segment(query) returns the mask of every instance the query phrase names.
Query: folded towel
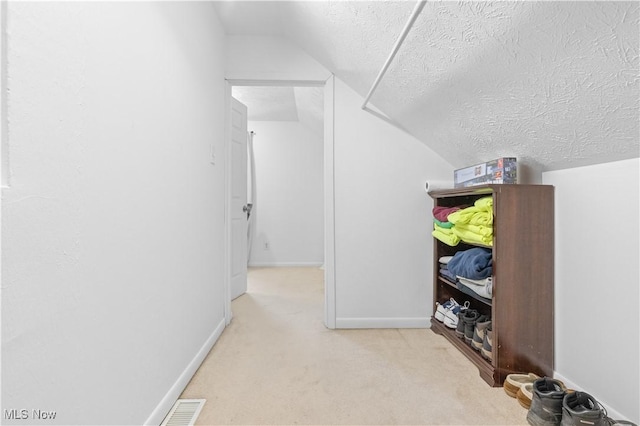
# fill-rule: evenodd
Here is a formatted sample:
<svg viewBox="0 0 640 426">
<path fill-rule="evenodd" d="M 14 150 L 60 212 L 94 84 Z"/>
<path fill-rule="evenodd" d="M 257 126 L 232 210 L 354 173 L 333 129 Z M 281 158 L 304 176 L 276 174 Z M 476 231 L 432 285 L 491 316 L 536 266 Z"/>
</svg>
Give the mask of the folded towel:
<svg viewBox="0 0 640 426">
<path fill-rule="evenodd" d="M 456 225 L 463 224 L 469 224 L 489 226 L 493 225 L 493 215 L 492 210 L 488 210 L 483 207 L 472 206 L 467 208 L 450 213 L 447 217 L 448 221 Z"/>
<path fill-rule="evenodd" d="M 465 233 L 469 232 L 484 237 L 492 237 L 493 233 L 493 227 L 489 226 L 478 225 L 468 224 L 459 224 L 452 228 L 453 232 L 459 235 L 464 232 Z"/>
<path fill-rule="evenodd" d="M 474 280 L 465 278 L 461 276 L 456 276 L 457 280 L 462 284 L 466 286 L 480 296 L 484 298 L 492 298 L 492 276 L 482 280 Z"/>
<path fill-rule="evenodd" d="M 452 274 L 446 269 L 440 269 L 440 275 L 441 275 L 446 278 L 453 282 L 456 282 L 457 280 L 456 276 Z"/>
<path fill-rule="evenodd" d="M 486 212 L 479 212 L 475 214 L 470 218 L 469 223 L 470 224 L 474 225 L 491 226 L 493 225 L 493 214 L 492 212 L 488 212 L 484 211 Z"/>
<path fill-rule="evenodd" d="M 442 222 L 446 222 L 447 220 L 447 216 L 452 213 L 456 211 L 460 210 L 460 207 L 449 207 L 437 206 L 432 209 L 433 217 Z"/>
<path fill-rule="evenodd" d="M 432 232 L 432 236 L 446 244 L 450 246 L 456 246 L 460 242 L 460 238 L 455 234 L 451 233 L 442 232 L 443 227 L 439 229 L 435 229 Z"/>
<path fill-rule="evenodd" d="M 470 296 L 484 301 L 489 304 L 491 304 L 493 299 L 489 298 L 482 297 L 472 290 L 467 286 L 463 284 L 459 281 L 456 282 L 456 287 L 462 292 Z"/>
<path fill-rule="evenodd" d="M 449 271 L 455 275 L 471 279 L 483 279 L 492 275 L 492 250 L 477 247 L 457 252 L 449 262 L 447 266 Z"/>
<path fill-rule="evenodd" d="M 454 257 L 452 256 L 442 256 L 438 259 L 439 263 L 448 264 L 448 262 Z"/>
<path fill-rule="evenodd" d="M 446 228 L 449 229 L 453 227 L 454 226 L 453 223 L 446 221 L 448 222 L 444 222 L 437 220 L 439 219 L 434 218 L 434 223 L 435 223 L 442 228 Z"/>
<path fill-rule="evenodd" d="M 465 224 L 459 224 L 452 228 L 453 233 L 460 238 L 460 240 L 471 243 L 492 246 L 493 242 L 493 229 L 488 227 Z"/>
<path fill-rule="evenodd" d="M 488 196 L 477 200 L 474 204 L 474 206 L 480 209 L 482 209 L 492 213 L 493 211 L 493 198 L 492 196 Z"/>
<path fill-rule="evenodd" d="M 483 279 L 471 279 L 466 277 L 460 276 L 455 277 L 460 280 L 462 282 L 469 285 L 484 286 L 488 284 L 492 283 L 492 278 L 491 276 Z"/>
<path fill-rule="evenodd" d="M 468 287 L 480 296 L 485 297 L 491 299 L 491 295 L 493 292 L 493 280 L 491 276 L 482 280 L 471 280 L 471 279 L 459 276 L 456 276 L 457 280 Z"/>
</svg>

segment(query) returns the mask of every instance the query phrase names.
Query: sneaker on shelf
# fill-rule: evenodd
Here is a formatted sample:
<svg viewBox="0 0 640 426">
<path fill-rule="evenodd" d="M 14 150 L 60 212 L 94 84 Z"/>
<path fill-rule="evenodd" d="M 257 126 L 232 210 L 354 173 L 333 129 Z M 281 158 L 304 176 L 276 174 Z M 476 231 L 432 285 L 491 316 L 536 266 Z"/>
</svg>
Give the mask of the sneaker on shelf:
<svg viewBox="0 0 640 426">
<path fill-rule="evenodd" d="M 492 362 L 492 326 L 490 322 L 485 329 L 482 347 L 480 350 L 482 356 L 488 360 Z"/>
<path fill-rule="evenodd" d="M 566 394 L 563 384 L 557 380 L 546 377 L 534 380 L 532 392 L 532 402 L 526 417 L 529 424 L 533 426 L 560 426 L 563 416 L 563 400 Z"/>
<path fill-rule="evenodd" d="M 463 305 L 452 306 L 449 310 L 446 311 L 444 320 L 443 322 L 445 326 L 452 329 L 456 329 L 458 325 L 458 313 L 465 310 L 469 308 L 470 305 L 470 301 L 465 301 Z"/>
<path fill-rule="evenodd" d="M 455 334 L 458 338 L 463 339 L 464 339 L 465 327 L 465 325 L 463 319 L 465 313 L 468 309 L 464 310 L 460 310 L 457 315 L 458 319 L 458 322 L 456 327 Z"/>
<path fill-rule="evenodd" d="M 454 298 L 450 298 L 450 299 L 441 304 L 437 302 L 436 303 L 436 311 L 434 315 L 435 319 L 439 321 L 439 322 L 443 322 L 445 317 L 446 312 L 453 306 L 455 306 L 459 305 L 455 300 Z"/>
<path fill-rule="evenodd" d="M 480 314 L 477 310 L 472 309 L 468 309 L 463 313 L 464 331 L 464 339 L 470 346 L 473 339 L 474 330 L 475 326 L 479 319 L 485 320 L 486 316 Z"/>
<path fill-rule="evenodd" d="M 488 315 L 485 321 L 479 318 L 475 325 L 471 345 L 475 350 L 480 351 L 483 346 L 485 331 L 491 324 L 491 319 Z"/>
</svg>

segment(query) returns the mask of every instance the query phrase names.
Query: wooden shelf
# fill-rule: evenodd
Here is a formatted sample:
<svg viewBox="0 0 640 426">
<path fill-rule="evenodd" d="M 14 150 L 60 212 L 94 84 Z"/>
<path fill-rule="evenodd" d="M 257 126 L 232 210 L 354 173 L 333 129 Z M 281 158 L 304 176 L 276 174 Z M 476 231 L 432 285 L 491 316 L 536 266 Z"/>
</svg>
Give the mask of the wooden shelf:
<svg viewBox="0 0 640 426">
<path fill-rule="evenodd" d="M 489 362 L 441 323 L 432 319 L 432 330 L 446 338 L 478 368 L 481 377 L 492 386 L 501 386 L 507 375 L 513 373 L 534 373 L 540 376 L 549 376 L 553 375 L 554 305 L 554 187 L 547 185 L 492 185 L 429 192 L 436 206 L 448 207 L 471 205 L 478 199 L 489 195 L 493 195 L 493 246 L 487 246 L 464 242 L 452 247 L 434 238 L 433 281 L 433 292 L 434 302 L 442 303 L 452 297 L 460 303 L 469 300 L 471 308 L 491 317 L 493 342 L 493 361 Z M 491 303 L 461 291 L 455 283 L 439 275 L 439 258 L 475 247 L 483 247 L 491 250 L 493 270 Z"/>
<path fill-rule="evenodd" d="M 478 368 L 480 377 L 493 387 L 502 386 L 502 382 L 497 382 L 494 377 L 494 368 L 490 361 L 486 359 L 477 351 L 469 345 L 464 340 L 457 337 L 454 330 L 448 328 L 443 324 L 432 318 L 431 323 L 431 330 L 437 334 L 441 335 L 449 341 L 461 352 Z"/>
<path fill-rule="evenodd" d="M 488 306 L 492 306 L 492 301 L 482 297 L 474 293 L 470 289 L 470 293 L 466 293 L 462 290 L 458 288 L 457 284 L 442 276 L 438 276 L 438 279 L 445 284 L 455 289 L 466 296 L 466 297 L 470 297 L 479 302 L 484 304 Z"/>
</svg>

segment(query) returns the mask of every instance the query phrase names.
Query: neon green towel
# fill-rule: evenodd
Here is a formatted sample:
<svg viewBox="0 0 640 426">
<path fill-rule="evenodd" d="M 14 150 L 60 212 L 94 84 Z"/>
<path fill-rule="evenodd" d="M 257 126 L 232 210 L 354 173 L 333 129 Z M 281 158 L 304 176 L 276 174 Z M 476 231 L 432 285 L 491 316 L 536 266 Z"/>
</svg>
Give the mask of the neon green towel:
<svg viewBox="0 0 640 426">
<path fill-rule="evenodd" d="M 466 224 L 456 224 L 452 230 L 455 235 L 463 241 L 471 243 L 477 243 L 489 246 L 492 246 L 493 240 L 493 229 L 489 227 Z"/>
<path fill-rule="evenodd" d="M 455 234 L 461 236 L 470 233 L 476 234 L 485 237 L 492 237 L 493 232 L 493 228 L 481 225 L 463 224 L 455 225 L 452 229 Z"/>
<path fill-rule="evenodd" d="M 488 196 L 477 200 L 474 204 L 474 206 L 480 209 L 491 212 L 492 214 L 493 208 L 493 198 L 492 196 Z"/>
<path fill-rule="evenodd" d="M 433 237 L 437 239 L 450 246 L 456 246 L 460 242 L 460 238 L 454 233 L 452 229 L 443 228 L 434 223 L 434 229 L 432 232 Z"/>
<path fill-rule="evenodd" d="M 459 210 L 447 216 L 448 221 L 456 225 L 463 224 L 467 224 L 489 226 L 493 225 L 493 199 L 491 196 L 478 199 L 474 204 L 474 206 Z"/>
<path fill-rule="evenodd" d="M 442 228 L 450 229 L 451 228 L 454 226 L 453 223 L 449 222 L 442 222 L 437 219 L 433 218 L 435 224 Z"/>
</svg>

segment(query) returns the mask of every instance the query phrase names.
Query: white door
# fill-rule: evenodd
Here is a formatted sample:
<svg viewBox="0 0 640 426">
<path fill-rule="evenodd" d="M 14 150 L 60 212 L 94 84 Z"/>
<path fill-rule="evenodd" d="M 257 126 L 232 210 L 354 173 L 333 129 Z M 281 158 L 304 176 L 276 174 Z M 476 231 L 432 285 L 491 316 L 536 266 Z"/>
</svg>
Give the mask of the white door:
<svg viewBox="0 0 640 426">
<path fill-rule="evenodd" d="M 231 98 L 231 137 L 230 146 L 231 152 L 230 175 L 231 179 L 230 186 L 230 222 L 231 226 L 230 249 L 231 257 L 230 262 L 231 266 L 230 275 L 231 280 L 230 285 L 231 296 L 232 300 L 245 293 L 247 289 L 247 228 L 248 224 L 246 211 L 247 203 L 247 107 L 234 98 Z"/>
</svg>

